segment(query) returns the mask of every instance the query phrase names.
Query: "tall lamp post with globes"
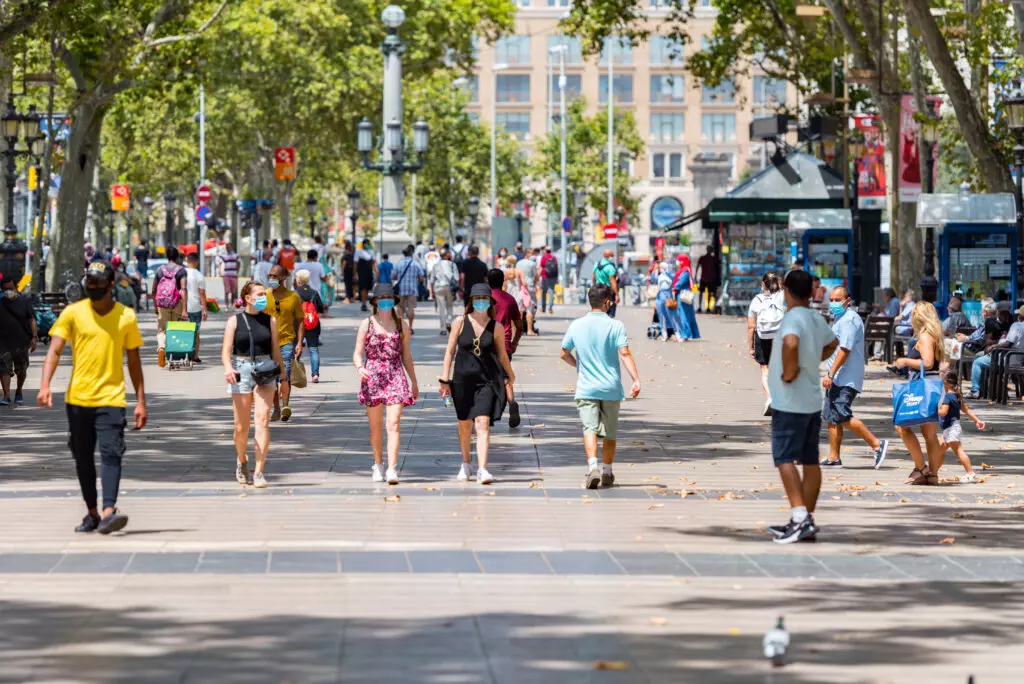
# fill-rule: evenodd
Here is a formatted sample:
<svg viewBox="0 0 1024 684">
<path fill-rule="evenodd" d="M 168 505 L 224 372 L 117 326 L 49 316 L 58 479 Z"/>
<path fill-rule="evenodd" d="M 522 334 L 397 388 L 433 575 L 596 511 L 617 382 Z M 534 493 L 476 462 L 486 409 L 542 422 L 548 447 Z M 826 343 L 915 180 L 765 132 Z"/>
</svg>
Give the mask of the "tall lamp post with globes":
<svg viewBox="0 0 1024 684">
<path fill-rule="evenodd" d="M 1022 176 L 1024 176 L 1024 92 L 1019 79 L 1014 82 L 1013 89 L 1005 96 L 1003 101 L 1008 126 L 1015 138 L 1014 151 L 1016 211 L 1018 256 L 1017 258 L 1018 282 L 1024 282 L 1024 193 L 1022 193 Z"/>
<path fill-rule="evenodd" d="M 584 241 L 584 221 L 586 213 L 586 202 L 587 194 L 584 189 L 576 189 L 574 192 L 574 204 L 576 211 L 576 225 L 579 229 L 579 241 L 581 245 Z"/>
<path fill-rule="evenodd" d="M 315 215 L 318 203 L 315 197 L 311 194 L 306 198 L 305 206 L 308 217 L 311 238 L 315 238 L 317 225 Z"/>
<path fill-rule="evenodd" d="M 389 5 L 382 12 L 381 19 L 389 32 L 380 47 L 384 61 L 383 94 L 384 135 L 378 140 L 379 160 L 371 163 L 369 155 L 374 148 L 374 126 L 365 116 L 358 125 L 357 145 L 365 169 L 378 171 L 383 175 L 382 190 L 382 244 L 377 247 L 382 252 L 400 250 L 411 241 L 405 216 L 403 174 L 419 170 L 428 147 L 429 126 L 421 119 L 413 125 L 412 151 L 417 155 L 415 161 L 407 161 L 406 157 L 410 150 L 402 130 L 403 108 L 401 57 L 407 47 L 398 36 L 398 30 L 405 20 L 405 12 L 398 5 Z"/>
<path fill-rule="evenodd" d="M 165 227 L 164 240 L 165 256 L 167 249 L 174 245 L 174 214 L 177 204 L 177 199 L 173 192 L 167 191 L 163 197 L 165 216 Z"/>
<path fill-rule="evenodd" d="M 470 244 L 475 243 L 475 239 L 476 229 L 480 206 L 480 202 L 478 197 L 472 196 L 467 203 L 470 233 L 469 238 Z"/>
<path fill-rule="evenodd" d="M 922 144 L 921 151 L 926 161 L 926 170 L 924 182 L 924 191 L 928 193 L 934 193 L 934 151 L 940 137 L 940 121 L 935 115 L 929 115 L 919 126 Z M 934 227 L 930 225 L 926 228 L 924 251 L 923 277 L 920 282 L 921 296 L 923 301 L 934 303 L 938 296 L 938 282 L 935 276 L 935 234 Z"/>
<path fill-rule="evenodd" d="M 144 223 L 142 239 L 147 242 L 147 247 L 151 247 L 149 244 L 150 239 L 151 219 L 153 209 L 155 202 L 148 194 L 142 201 L 143 209 Z"/>
<path fill-rule="evenodd" d="M 45 139 L 40 133 L 40 118 L 36 115 L 34 106 L 29 108 L 28 114 L 20 114 L 14 107 L 12 93 L 2 118 L 3 136 L 7 144 L 4 153 L 6 160 L 7 207 L 4 231 L 4 240 L 0 246 L 0 272 L 13 275 L 19 281 L 24 274 L 28 244 L 18 239 L 16 226 L 14 222 L 14 192 L 17 181 L 16 162 L 18 156 L 34 154 L 38 157 L 42 152 L 41 147 Z M 26 148 L 17 149 L 18 139 L 23 139 L 26 144 Z M 27 228 L 26 233 L 31 234 L 31 228 Z"/>
<path fill-rule="evenodd" d="M 361 196 L 357 189 L 354 186 L 349 192 L 347 196 L 351 216 L 352 230 L 352 240 L 353 250 L 358 249 L 357 236 L 357 222 L 359 215 Z"/>
</svg>

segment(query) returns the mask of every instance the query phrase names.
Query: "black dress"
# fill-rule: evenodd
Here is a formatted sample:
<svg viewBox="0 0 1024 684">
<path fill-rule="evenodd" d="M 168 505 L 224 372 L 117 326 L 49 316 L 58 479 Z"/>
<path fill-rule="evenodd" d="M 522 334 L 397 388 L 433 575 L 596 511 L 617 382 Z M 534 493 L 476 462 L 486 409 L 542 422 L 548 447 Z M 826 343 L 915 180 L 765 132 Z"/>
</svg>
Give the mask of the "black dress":
<svg viewBox="0 0 1024 684">
<path fill-rule="evenodd" d="M 451 389 L 457 417 L 459 421 L 472 420 L 479 416 L 489 416 L 491 424 L 500 419 L 505 408 L 506 398 L 502 371 L 496 353 L 494 339 L 495 320 L 489 321 L 479 338 L 475 337 L 472 323 L 466 314 L 463 327 L 458 339 Z"/>
</svg>

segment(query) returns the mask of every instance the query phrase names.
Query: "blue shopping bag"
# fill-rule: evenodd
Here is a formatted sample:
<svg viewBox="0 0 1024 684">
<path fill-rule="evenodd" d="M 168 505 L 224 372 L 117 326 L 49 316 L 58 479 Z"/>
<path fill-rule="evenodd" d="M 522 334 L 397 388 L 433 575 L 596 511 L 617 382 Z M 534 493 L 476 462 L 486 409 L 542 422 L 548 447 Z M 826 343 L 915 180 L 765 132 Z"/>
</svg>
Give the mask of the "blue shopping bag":
<svg viewBox="0 0 1024 684">
<path fill-rule="evenodd" d="M 898 427 L 909 427 L 938 421 L 938 409 L 943 393 L 943 388 L 941 380 L 937 378 L 926 378 L 924 370 L 923 360 L 920 365 L 920 373 L 908 382 L 901 384 L 894 385 L 892 393 L 893 409 L 893 424 Z"/>
</svg>

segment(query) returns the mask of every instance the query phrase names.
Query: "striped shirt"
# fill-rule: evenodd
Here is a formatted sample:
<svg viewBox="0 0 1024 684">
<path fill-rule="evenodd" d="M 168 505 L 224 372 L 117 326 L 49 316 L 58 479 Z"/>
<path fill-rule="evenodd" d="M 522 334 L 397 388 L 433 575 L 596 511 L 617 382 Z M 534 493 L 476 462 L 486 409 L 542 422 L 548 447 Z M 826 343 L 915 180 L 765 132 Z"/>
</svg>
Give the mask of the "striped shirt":
<svg viewBox="0 0 1024 684">
<path fill-rule="evenodd" d="M 393 276 L 397 285 L 400 296 L 414 296 L 418 295 L 418 284 L 420 279 L 424 277 L 424 270 L 410 257 L 404 257 L 396 266 L 393 272 Z"/>
<path fill-rule="evenodd" d="M 237 253 L 228 253 L 220 255 L 219 259 L 223 267 L 223 276 L 237 276 L 239 268 Z"/>
</svg>

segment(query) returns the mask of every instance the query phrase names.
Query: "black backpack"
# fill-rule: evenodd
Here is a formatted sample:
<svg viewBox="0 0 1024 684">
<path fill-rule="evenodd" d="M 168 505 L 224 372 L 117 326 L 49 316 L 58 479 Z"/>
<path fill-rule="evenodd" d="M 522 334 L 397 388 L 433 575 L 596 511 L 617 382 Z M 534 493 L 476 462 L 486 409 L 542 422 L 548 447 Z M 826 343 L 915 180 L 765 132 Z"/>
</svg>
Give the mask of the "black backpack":
<svg viewBox="0 0 1024 684">
<path fill-rule="evenodd" d="M 544 269 L 544 273 L 545 277 L 550 278 L 557 278 L 558 274 L 558 263 L 556 258 L 552 256 L 546 263 Z"/>
</svg>

